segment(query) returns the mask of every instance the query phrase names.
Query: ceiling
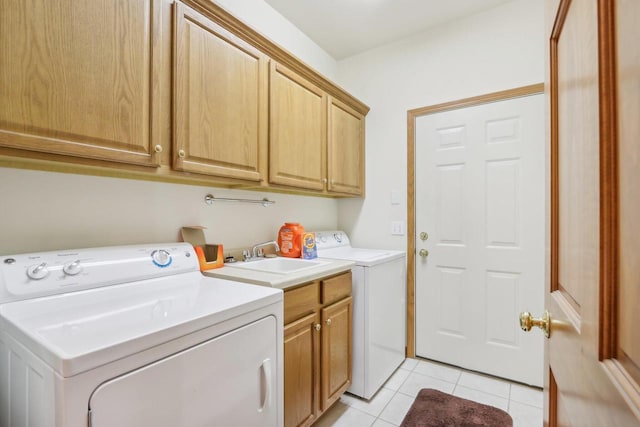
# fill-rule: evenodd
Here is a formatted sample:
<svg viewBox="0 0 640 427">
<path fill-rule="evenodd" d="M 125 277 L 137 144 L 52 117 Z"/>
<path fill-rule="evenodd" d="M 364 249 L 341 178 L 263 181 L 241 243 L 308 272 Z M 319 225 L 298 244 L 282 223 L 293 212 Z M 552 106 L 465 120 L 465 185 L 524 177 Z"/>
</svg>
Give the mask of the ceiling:
<svg viewBox="0 0 640 427">
<path fill-rule="evenodd" d="M 375 47 L 422 32 L 431 27 L 488 9 L 513 0 L 264 0 L 295 25 L 321 47 L 337 60 L 345 58 Z"/>
</svg>

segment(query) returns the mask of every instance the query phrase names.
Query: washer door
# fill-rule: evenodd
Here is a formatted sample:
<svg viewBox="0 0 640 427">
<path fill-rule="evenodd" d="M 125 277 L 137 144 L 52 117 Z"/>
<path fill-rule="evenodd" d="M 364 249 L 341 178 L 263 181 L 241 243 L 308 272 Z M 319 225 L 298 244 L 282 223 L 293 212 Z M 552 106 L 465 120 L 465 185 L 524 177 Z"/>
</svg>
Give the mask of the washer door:
<svg viewBox="0 0 640 427">
<path fill-rule="evenodd" d="M 276 320 L 272 315 L 109 381 L 99 386 L 92 395 L 89 402 L 91 426 L 96 427 L 152 426 L 156 427 L 232 425 L 243 426 L 277 426 L 277 339 Z"/>
</svg>

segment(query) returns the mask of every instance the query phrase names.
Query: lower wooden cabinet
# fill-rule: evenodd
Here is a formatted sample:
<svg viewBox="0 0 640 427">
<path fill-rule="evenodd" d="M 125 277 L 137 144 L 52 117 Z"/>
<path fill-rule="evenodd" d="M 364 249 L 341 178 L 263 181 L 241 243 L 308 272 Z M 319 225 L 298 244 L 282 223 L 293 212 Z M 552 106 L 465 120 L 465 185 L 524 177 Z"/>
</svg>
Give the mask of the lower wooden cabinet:
<svg viewBox="0 0 640 427">
<path fill-rule="evenodd" d="M 285 292 L 284 363 L 284 396 L 285 426 L 307 426 L 313 424 L 323 412 L 338 400 L 351 383 L 352 373 L 352 320 L 351 271 L 340 275 L 313 282 Z"/>
<path fill-rule="evenodd" d="M 318 369 L 319 365 L 320 343 L 320 334 L 314 329 L 319 323 L 319 316 L 314 313 L 285 326 L 284 332 L 285 378 L 285 426 L 297 426 L 309 424 L 317 418 L 317 406 L 315 400 Z"/>
<path fill-rule="evenodd" d="M 321 319 L 322 330 L 321 357 L 321 411 L 327 410 L 334 402 L 338 400 L 344 391 L 350 386 L 352 377 L 352 306 L 352 297 L 348 297 L 322 310 Z"/>
</svg>

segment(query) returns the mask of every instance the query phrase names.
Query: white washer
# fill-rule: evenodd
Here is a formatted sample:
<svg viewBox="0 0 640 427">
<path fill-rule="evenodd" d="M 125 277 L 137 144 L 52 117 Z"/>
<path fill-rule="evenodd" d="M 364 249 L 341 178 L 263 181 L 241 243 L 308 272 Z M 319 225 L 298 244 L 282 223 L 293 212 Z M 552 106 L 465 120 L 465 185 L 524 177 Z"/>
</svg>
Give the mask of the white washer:
<svg viewBox="0 0 640 427">
<path fill-rule="evenodd" d="M 356 265 L 352 268 L 354 313 L 353 318 L 353 365 L 352 386 L 346 391 L 369 400 L 375 394 L 405 359 L 406 335 L 406 270 L 405 253 L 402 251 L 352 248 L 348 236 L 342 231 L 321 231 L 316 233 L 317 257 L 355 261 Z"/>
<path fill-rule="evenodd" d="M 205 426 L 214 425 L 283 426 L 283 295 L 281 290 L 206 277 L 201 274 L 193 246 L 181 243 L 86 249 L 5 256 L 0 256 L 0 426 L 155 426 Z"/>
</svg>

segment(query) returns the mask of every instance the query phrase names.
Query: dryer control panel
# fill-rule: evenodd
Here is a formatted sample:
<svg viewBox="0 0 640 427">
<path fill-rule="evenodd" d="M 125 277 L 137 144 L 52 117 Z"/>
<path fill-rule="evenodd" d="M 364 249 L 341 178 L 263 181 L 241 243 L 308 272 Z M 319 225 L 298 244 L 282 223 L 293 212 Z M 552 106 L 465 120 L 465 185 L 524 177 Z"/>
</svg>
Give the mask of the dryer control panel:
<svg viewBox="0 0 640 427">
<path fill-rule="evenodd" d="M 0 256 L 0 303 L 42 296 L 125 283 L 193 271 L 199 271 L 198 259 L 193 248 L 189 243 L 169 243 L 68 250 Z"/>
<path fill-rule="evenodd" d="M 345 232 L 338 230 L 333 231 L 315 231 L 316 239 L 316 245 L 319 250 L 328 249 L 339 247 L 350 246 L 350 242 L 349 238 Z"/>
</svg>

